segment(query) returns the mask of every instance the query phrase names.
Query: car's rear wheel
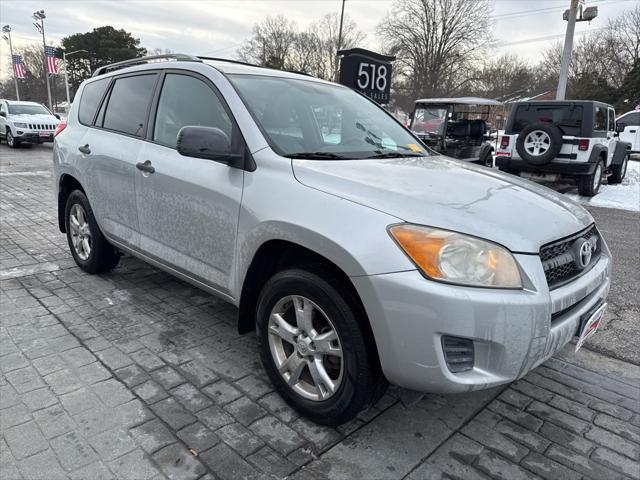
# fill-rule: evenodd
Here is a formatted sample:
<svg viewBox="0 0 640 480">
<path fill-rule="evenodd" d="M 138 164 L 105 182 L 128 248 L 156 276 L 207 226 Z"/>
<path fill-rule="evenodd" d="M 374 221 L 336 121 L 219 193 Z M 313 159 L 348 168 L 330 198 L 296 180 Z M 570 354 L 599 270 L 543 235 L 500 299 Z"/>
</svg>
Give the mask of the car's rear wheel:
<svg viewBox="0 0 640 480">
<path fill-rule="evenodd" d="M 611 170 L 612 168 L 612 174 L 608 178 L 608 184 L 618 184 L 622 182 L 626 175 L 628 163 L 631 154 L 627 154 L 620 165 L 612 165 Z"/>
<path fill-rule="evenodd" d="M 596 165 L 594 172 L 590 175 L 581 176 L 577 178 L 578 189 L 578 193 L 582 196 L 592 197 L 598 193 L 602 181 L 602 177 L 604 170 L 604 163 L 600 160 Z"/>
<path fill-rule="evenodd" d="M 6 135 L 7 145 L 11 148 L 18 148 L 20 145 L 20 141 L 16 139 L 15 138 L 12 134 L 10 129 L 7 129 Z"/>
<path fill-rule="evenodd" d="M 340 284 L 334 279 L 329 281 L 303 269 L 289 269 L 275 274 L 265 285 L 259 297 L 256 324 L 263 364 L 273 384 L 287 402 L 306 416 L 318 423 L 329 425 L 338 425 L 352 419 L 363 407 L 372 402 L 383 391 L 380 387 L 384 381 L 376 368 L 370 348 L 376 348 L 368 344 L 357 319 L 359 314 L 346 297 L 334 287 Z"/>
<path fill-rule="evenodd" d="M 120 256 L 116 249 L 105 239 L 97 224 L 88 200 L 83 192 L 75 189 L 68 197 L 65 212 L 65 227 L 69 246 L 73 257 L 77 265 L 83 270 L 92 274 L 112 269 L 117 265 Z"/>
</svg>

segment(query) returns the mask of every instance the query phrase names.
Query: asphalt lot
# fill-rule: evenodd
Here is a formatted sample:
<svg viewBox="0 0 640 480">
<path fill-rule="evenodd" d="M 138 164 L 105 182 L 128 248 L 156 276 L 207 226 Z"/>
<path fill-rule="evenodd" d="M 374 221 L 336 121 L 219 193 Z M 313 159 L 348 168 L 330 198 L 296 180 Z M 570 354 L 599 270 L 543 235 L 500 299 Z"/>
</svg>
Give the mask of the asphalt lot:
<svg viewBox="0 0 640 480">
<path fill-rule="evenodd" d="M 64 236 L 58 232 L 50 166 L 51 145 L 11 150 L 1 144 L 0 189 L 0 473 L 1 480 L 73 478 L 169 479 L 211 479 L 272 478 L 320 479 L 545 478 L 640 478 L 640 361 L 638 349 L 639 213 L 590 207 L 614 255 L 614 278 L 606 326 L 576 355 L 571 346 L 521 380 L 507 387 L 457 396 L 428 395 L 410 405 L 402 402 L 407 393 L 393 388 L 374 406 L 338 429 L 319 427 L 301 418 L 274 394 L 260 365 L 253 336 L 237 336 L 232 307 L 133 258 L 125 257 L 115 271 L 101 276 L 87 276 L 73 264 Z"/>
</svg>

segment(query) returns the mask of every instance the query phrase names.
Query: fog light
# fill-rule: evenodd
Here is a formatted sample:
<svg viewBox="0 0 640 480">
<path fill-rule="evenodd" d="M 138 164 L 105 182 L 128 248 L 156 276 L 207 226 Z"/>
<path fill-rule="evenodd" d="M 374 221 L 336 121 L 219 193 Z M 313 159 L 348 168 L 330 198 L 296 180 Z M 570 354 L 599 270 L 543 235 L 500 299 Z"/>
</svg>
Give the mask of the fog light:
<svg viewBox="0 0 640 480">
<path fill-rule="evenodd" d="M 445 360 L 449 369 L 453 373 L 458 373 L 470 370 L 474 367 L 474 345 L 472 340 L 464 338 L 451 336 L 442 336 L 442 344 Z"/>
</svg>

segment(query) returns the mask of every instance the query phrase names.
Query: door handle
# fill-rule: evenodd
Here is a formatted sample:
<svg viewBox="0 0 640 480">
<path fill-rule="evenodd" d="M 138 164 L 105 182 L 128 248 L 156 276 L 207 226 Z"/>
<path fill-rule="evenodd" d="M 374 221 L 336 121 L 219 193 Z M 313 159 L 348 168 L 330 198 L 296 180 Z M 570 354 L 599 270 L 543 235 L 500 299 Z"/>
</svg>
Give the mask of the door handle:
<svg viewBox="0 0 640 480">
<path fill-rule="evenodd" d="M 155 169 L 152 165 L 150 160 L 146 160 L 143 164 L 143 162 L 139 162 L 136 164 L 136 168 L 144 172 L 150 173 L 154 173 Z"/>
<path fill-rule="evenodd" d="M 636 133 L 636 130 L 630 130 L 630 133 Z"/>
<path fill-rule="evenodd" d="M 81 153 L 89 155 L 91 152 L 89 145 L 90 144 L 86 144 L 83 146 L 79 146 L 78 149 Z"/>
</svg>

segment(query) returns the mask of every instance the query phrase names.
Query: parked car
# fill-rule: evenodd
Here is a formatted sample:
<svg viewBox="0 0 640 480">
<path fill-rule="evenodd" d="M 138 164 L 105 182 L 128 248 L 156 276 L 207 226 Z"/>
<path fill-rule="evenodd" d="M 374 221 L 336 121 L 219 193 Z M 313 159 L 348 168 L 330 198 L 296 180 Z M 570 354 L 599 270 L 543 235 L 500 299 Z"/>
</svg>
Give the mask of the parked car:
<svg viewBox="0 0 640 480">
<path fill-rule="evenodd" d="M 616 121 L 619 127 L 619 138 L 620 140 L 631 144 L 631 153 L 640 153 L 640 110 L 633 110 L 635 111 L 628 112 L 620 116 Z"/>
<path fill-rule="evenodd" d="M 5 138 L 7 145 L 11 148 L 18 148 L 22 142 L 31 144 L 36 143 L 53 142 L 54 132 L 59 122 L 59 118 L 42 105 L 34 102 L 2 100 L 0 100 L 0 135 Z"/>
<path fill-rule="evenodd" d="M 492 106 L 502 106 L 499 101 L 475 97 L 461 97 L 459 98 L 441 98 L 421 99 L 416 101 L 414 109 L 411 115 L 410 128 L 426 145 L 438 152 L 451 157 L 492 167 L 494 147 L 491 142 L 487 120 Z"/>
<path fill-rule="evenodd" d="M 548 180 L 576 180 L 580 196 L 593 196 L 597 194 L 603 178 L 608 178 L 608 184 L 620 184 L 625 176 L 632 145 L 618 138 L 620 129 L 616 129 L 615 112 L 611 105 L 593 101 L 539 101 L 514 103 L 508 118 L 496 157 L 496 165 L 502 170 L 516 175 L 531 176 Z"/>
<path fill-rule="evenodd" d="M 544 187 L 492 170 L 446 158 L 421 146 L 419 140 L 377 104 L 346 87 L 307 76 L 227 61 L 178 55 L 162 55 L 102 67 L 81 85 L 66 124 L 62 124 L 55 138 L 53 158 L 60 230 L 66 234 L 74 262 L 87 273 L 98 273 L 116 267 L 121 251 L 137 257 L 238 306 L 238 332 L 255 331 L 266 373 L 285 400 L 316 422 L 335 425 L 349 420 L 383 393 L 387 381 L 410 389 L 432 392 L 467 392 L 512 382 L 543 362 L 577 335 L 583 342 L 599 326 L 610 285 L 611 255 L 590 214 L 577 204 Z"/>
</svg>

